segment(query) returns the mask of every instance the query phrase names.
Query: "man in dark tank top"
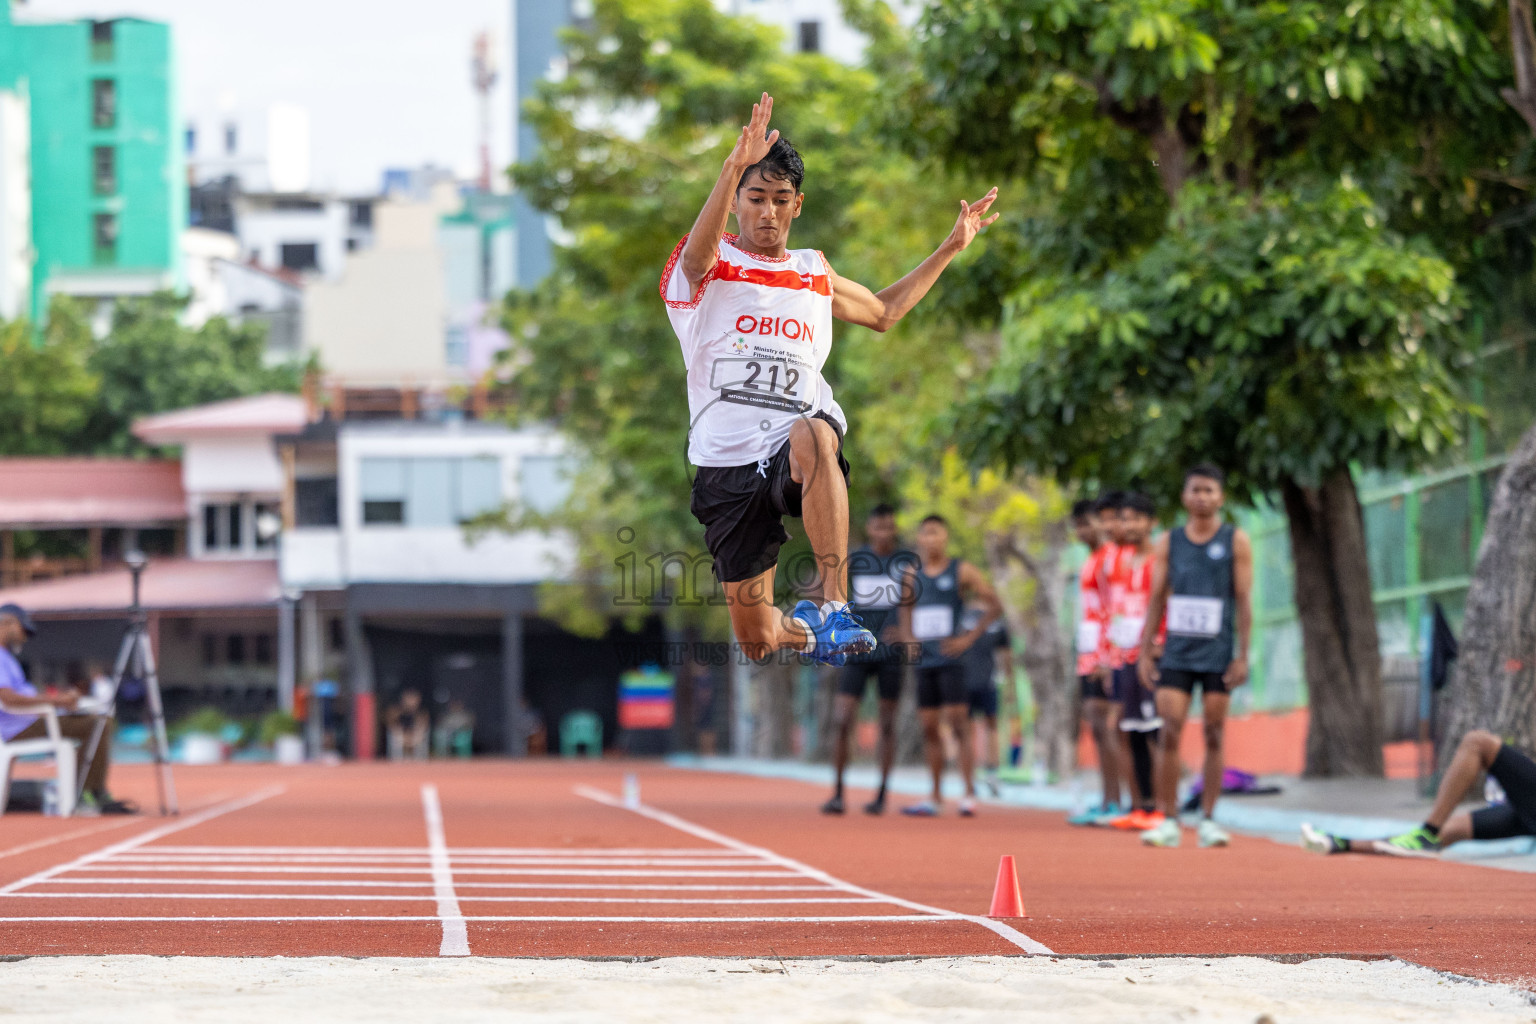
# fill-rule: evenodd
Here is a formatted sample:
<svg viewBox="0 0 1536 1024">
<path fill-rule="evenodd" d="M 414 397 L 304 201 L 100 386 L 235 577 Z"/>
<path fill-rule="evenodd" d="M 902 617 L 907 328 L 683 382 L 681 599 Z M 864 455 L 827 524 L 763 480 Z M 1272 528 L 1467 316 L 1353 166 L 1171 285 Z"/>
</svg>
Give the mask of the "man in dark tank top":
<svg viewBox="0 0 1536 1024">
<path fill-rule="evenodd" d="M 940 813 L 945 752 L 943 730 L 949 730 L 955 741 L 964 791 L 956 810 L 966 818 L 975 814 L 974 761 L 965 670 L 961 658 L 1000 616 L 1003 609 L 994 588 L 975 565 L 950 556 L 948 549 L 949 526 L 942 516 L 930 515 L 921 522 L 916 536 L 920 562 L 908 569 L 903 581 L 900 621 L 901 633 L 911 648 L 917 648 L 917 706 L 933 783 L 932 798 L 903 808 L 903 814 L 930 818 Z M 965 600 L 972 599 L 982 606 L 982 613 L 967 629 L 961 620 Z"/>
<path fill-rule="evenodd" d="M 1223 521 L 1224 475 L 1219 468 L 1203 464 L 1187 471 L 1181 500 L 1189 519 L 1160 538 L 1155 549 L 1151 601 L 1145 621 L 1150 628 L 1166 616 L 1167 635 L 1161 660 L 1154 660 L 1155 627 L 1143 631 L 1137 670 L 1143 684 L 1155 688 L 1156 710 L 1163 723 L 1155 784 L 1158 807 L 1166 819 L 1141 837 L 1149 846 L 1176 847 L 1180 842 L 1178 787 L 1180 769 L 1179 742 L 1196 686 L 1201 690 L 1205 748 L 1198 841 L 1202 847 L 1226 846 L 1230 837 L 1212 818 L 1224 771 L 1223 733 L 1232 690 L 1247 681 L 1251 623 L 1252 549 L 1247 533 Z"/>
</svg>

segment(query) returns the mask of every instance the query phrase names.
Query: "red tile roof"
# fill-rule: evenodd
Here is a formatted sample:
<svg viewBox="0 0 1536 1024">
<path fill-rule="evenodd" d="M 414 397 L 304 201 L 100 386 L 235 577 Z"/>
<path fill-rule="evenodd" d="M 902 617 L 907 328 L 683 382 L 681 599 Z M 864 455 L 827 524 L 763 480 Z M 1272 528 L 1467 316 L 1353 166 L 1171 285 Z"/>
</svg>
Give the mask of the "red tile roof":
<svg viewBox="0 0 1536 1024">
<path fill-rule="evenodd" d="M 0 460 L 0 528 L 69 528 L 93 526 L 152 526 L 181 523 L 187 519 L 186 497 L 182 486 L 181 465 L 178 460 L 141 460 L 106 458 L 4 458 Z"/>
<path fill-rule="evenodd" d="M 141 418 L 133 424 L 133 433 L 149 444 L 179 444 L 190 438 L 232 434 L 291 434 L 301 429 L 308 420 L 306 405 L 301 396 L 285 393 L 269 393 L 182 409 Z"/>
<path fill-rule="evenodd" d="M 276 559 L 224 560 L 152 559 L 143 574 L 141 600 L 146 609 L 161 611 L 185 611 L 205 609 L 250 609 L 276 606 L 281 595 Z M 20 587 L 0 590 L 0 604 L 14 603 L 43 618 L 88 613 L 125 613 L 131 601 L 131 576 L 125 566 L 97 573 L 64 577 Z"/>
</svg>

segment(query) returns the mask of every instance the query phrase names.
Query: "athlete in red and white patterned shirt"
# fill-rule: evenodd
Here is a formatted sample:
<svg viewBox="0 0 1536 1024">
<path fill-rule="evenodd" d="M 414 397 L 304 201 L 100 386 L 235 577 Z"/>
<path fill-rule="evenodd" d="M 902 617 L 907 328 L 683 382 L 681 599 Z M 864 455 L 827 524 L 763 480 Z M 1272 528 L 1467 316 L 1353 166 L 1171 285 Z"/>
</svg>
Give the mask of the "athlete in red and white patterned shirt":
<svg viewBox="0 0 1536 1024">
<path fill-rule="evenodd" d="M 1081 687 L 1082 711 L 1096 749 L 1103 787 L 1100 803 L 1068 818 L 1071 824 L 1094 825 L 1115 818 L 1122 812 L 1121 792 L 1124 773 L 1117 724 L 1119 705 L 1113 690 L 1108 627 L 1110 604 L 1110 579 L 1119 551 L 1115 531 L 1119 492 L 1109 492 L 1095 501 L 1081 501 L 1073 508 L 1073 520 L 1077 538 L 1090 552 L 1079 573 L 1078 620 L 1076 631 L 1077 671 Z"/>
<path fill-rule="evenodd" d="M 945 268 L 997 215 L 986 216 L 997 195 L 995 188 L 975 204 L 963 203 L 955 226 L 938 249 L 906 276 L 878 293 L 836 274 L 819 251 L 788 249 L 789 229 L 802 210 L 804 163 L 778 130 L 768 130 L 774 101 L 764 92 L 691 230 L 672 253 L 660 286 L 687 365 L 690 415 L 689 459 L 697 468 L 691 503 L 725 592 L 735 635 L 749 656 L 757 658 L 788 647 L 838 665 L 847 654 L 873 651 L 876 640 L 847 609 L 848 468 L 840 450 L 847 422 L 820 373 L 830 350 L 833 318 L 884 332 L 903 318 L 933 285 Z M 787 618 L 772 605 L 778 549 L 788 537 L 780 519 L 800 515 L 821 568 L 822 606 L 803 600 Z M 731 214 L 736 216 L 738 234 L 725 234 Z"/>
</svg>

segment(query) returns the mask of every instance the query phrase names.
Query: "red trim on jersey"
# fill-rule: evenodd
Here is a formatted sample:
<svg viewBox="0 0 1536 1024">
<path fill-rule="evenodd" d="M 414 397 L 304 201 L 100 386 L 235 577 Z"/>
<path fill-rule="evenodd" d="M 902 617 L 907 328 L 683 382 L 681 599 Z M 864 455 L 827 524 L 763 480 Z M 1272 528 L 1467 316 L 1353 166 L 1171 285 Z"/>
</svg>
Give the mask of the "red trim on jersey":
<svg viewBox="0 0 1536 1024">
<path fill-rule="evenodd" d="M 791 270 L 768 270 L 752 267 L 744 267 L 720 259 L 714 268 L 713 277 L 724 282 L 732 282 L 794 290 L 811 290 L 823 296 L 831 296 L 830 279 L 825 275 L 803 275 Z"/>
<path fill-rule="evenodd" d="M 668 292 L 670 280 L 689 237 L 685 235 L 675 247 L 668 260 L 660 280 L 659 293 L 669 308 L 695 309 L 701 301 L 708 283 L 714 278 L 720 265 L 718 258 L 719 251 L 716 247 L 717 262 L 705 276 L 689 301 L 668 299 Z"/>
<path fill-rule="evenodd" d="M 776 263 L 788 262 L 791 257 L 787 254 L 781 257 L 773 257 L 748 251 L 742 248 L 737 234 L 726 233 L 722 237 L 745 256 L 749 258 L 765 262 Z"/>
</svg>

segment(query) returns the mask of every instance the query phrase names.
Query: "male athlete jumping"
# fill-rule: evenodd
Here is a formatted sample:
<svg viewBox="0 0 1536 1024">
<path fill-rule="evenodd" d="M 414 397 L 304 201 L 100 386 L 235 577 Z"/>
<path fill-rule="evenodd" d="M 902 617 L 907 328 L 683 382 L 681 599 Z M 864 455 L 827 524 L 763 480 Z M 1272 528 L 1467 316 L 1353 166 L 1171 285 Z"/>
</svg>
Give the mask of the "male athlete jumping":
<svg viewBox="0 0 1536 1024">
<path fill-rule="evenodd" d="M 833 317 L 882 332 L 899 322 L 929 290 L 946 267 L 998 215 L 986 216 L 997 195 L 995 188 L 974 204 L 963 202 L 955 227 L 937 250 L 903 278 L 878 293 L 836 274 L 819 251 L 788 249 L 789 229 L 802 210 L 804 165 L 790 143 L 769 127 L 774 100 L 763 93 L 690 232 L 676 247 L 661 278 L 661 291 L 685 358 L 690 416 L 689 461 L 698 468 L 690 501 L 725 592 L 734 633 L 747 655 L 757 660 L 785 647 L 836 665 L 848 655 L 873 652 L 877 641 L 847 606 L 848 466 L 841 453 L 846 420 L 821 372 L 830 351 Z M 803 516 L 807 535 L 821 568 L 822 606 L 802 600 L 787 618 L 772 603 L 777 555 L 787 537 L 782 516 Z M 738 234 L 725 234 L 731 214 L 737 219 Z"/>
</svg>

